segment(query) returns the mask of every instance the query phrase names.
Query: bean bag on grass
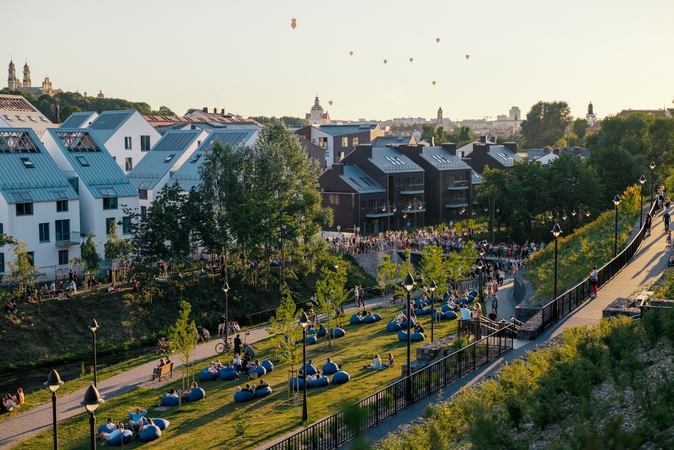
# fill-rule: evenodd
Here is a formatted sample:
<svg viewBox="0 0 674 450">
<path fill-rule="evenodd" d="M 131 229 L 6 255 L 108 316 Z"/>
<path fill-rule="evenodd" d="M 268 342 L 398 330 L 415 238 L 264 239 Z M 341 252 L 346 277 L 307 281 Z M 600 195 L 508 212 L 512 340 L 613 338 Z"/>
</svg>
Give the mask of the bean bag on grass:
<svg viewBox="0 0 674 450">
<path fill-rule="evenodd" d="M 237 402 L 245 402 L 253 400 L 255 397 L 254 393 L 251 391 L 246 390 L 242 390 L 240 391 L 236 391 L 234 394 L 234 400 Z"/>
<path fill-rule="evenodd" d="M 387 324 L 386 330 L 390 332 L 394 332 L 397 331 L 402 330 L 402 326 L 399 324 L 393 321 Z"/>
<path fill-rule="evenodd" d="M 154 424 L 159 427 L 159 429 L 163 431 L 164 430 L 171 424 L 168 420 L 161 418 L 152 418 Z"/>
<path fill-rule="evenodd" d="M 331 338 L 335 338 L 344 337 L 346 334 L 345 330 L 341 328 L 338 327 L 331 330 L 330 335 Z"/>
<path fill-rule="evenodd" d="M 433 316 L 436 321 L 440 320 L 444 320 L 446 318 L 445 313 L 441 312 L 435 312 Z"/>
<path fill-rule="evenodd" d="M 442 305 L 442 308 L 441 308 L 443 312 L 451 311 L 450 310 L 450 308 L 448 304 L 446 304 Z"/>
<path fill-rule="evenodd" d="M 371 316 L 375 318 L 375 321 L 380 321 L 382 318 L 380 314 L 376 313 Z"/>
<path fill-rule="evenodd" d="M 329 385 L 329 379 L 327 376 L 323 376 L 317 380 L 316 379 L 310 380 L 309 381 L 309 386 L 313 388 L 317 388 L 324 387 Z"/>
<path fill-rule="evenodd" d="M 467 299 L 469 304 L 475 300 L 476 296 L 470 295 L 468 295 Z"/>
<path fill-rule="evenodd" d="M 425 335 L 423 333 L 419 332 L 413 332 L 410 338 L 411 342 L 420 342 L 424 340 L 425 339 Z"/>
<path fill-rule="evenodd" d="M 332 384 L 335 385 L 343 384 L 349 381 L 350 381 L 350 376 L 347 372 L 341 371 L 340 371 L 333 375 L 332 382 Z"/>
<path fill-rule="evenodd" d="M 238 377 L 237 376 L 237 370 L 232 367 L 227 368 L 227 367 L 220 370 L 220 379 L 223 380 L 233 380 Z"/>
<path fill-rule="evenodd" d="M 317 339 L 316 336 L 312 335 L 306 337 L 306 345 L 313 345 L 317 343 Z"/>
<path fill-rule="evenodd" d="M 368 315 L 363 318 L 362 323 L 369 324 L 376 322 L 374 315 Z"/>
<path fill-rule="evenodd" d="M 197 389 L 193 389 L 187 397 L 187 401 L 197 401 L 202 399 L 205 398 L 205 391 L 201 388 L 195 388 Z"/>
<path fill-rule="evenodd" d="M 400 330 L 397 335 L 400 342 L 401 341 L 406 341 L 407 339 L 407 332 L 404 330 Z"/>
<path fill-rule="evenodd" d="M 273 389 L 269 386 L 263 386 L 265 387 L 260 387 L 256 388 L 254 394 L 255 398 L 260 398 L 265 397 L 271 395 Z"/>
<path fill-rule="evenodd" d="M 470 296 L 477 297 L 478 295 L 478 291 L 476 289 L 472 289 L 474 290 L 469 291 L 468 295 Z"/>
<path fill-rule="evenodd" d="M 124 430 L 122 434 L 117 435 L 116 437 L 112 439 L 107 442 L 107 445 L 112 446 L 119 446 L 123 444 L 125 445 L 129 443 L 132 439 L 133 433 L 131 430 Z"/>
<path fill-rule="evenodd" d="M 256 373 L 258 377 L 262 376 L 266 374 L 266 369 L 261 365 L 255 369 L 252 370 L 248 370 L 248 374 L 251 375 L 255 373 Z"/>
<path fill-rule="evenodd" d="M 208 372 L 208 367 L 203 369 L 202 369 L 199 375 L 200 382 L 201 381 L 213 381 L 217 379 L 220 373 L 216 372 Z"/>
<path fill-rule="evenodd" d="M 333 362 L 328 362 L 323 365 L 322 368 L 323 373 L 327 375 L 331 375 L 339 371 L 339 368 L 337 364 Z"/>
<path fill-rule="evenodd" d="M 311 364 L 307 364 L 305 369 L 305 366 L 301 366 L 300 370 L 306 375 L 311 376 L 311 375 L 315 375 L 317 372 L 317 371 L 316 367 Z"/>
<path fill-rule="evenodd" d="M 426 309 L 422 308 L 419 308 L 415 309 L 416 316 L 428 314 L 428 311 Z"/>
<path fill-rule="evenodd" d="M 322 327 L 317 331 L 316 336 L 319 337 L 325 337 L 326 335 L 326 331 L 325 327 Z"/>
<path fill-rule="evenodd" d="M 274 367 L 272 362 L 269 360 L 265 360 L 260 363 L 262 367 L 264 367 L 267 373 L 268 373 L 272 372 Z"/>
<path fill-rule="evenodd" d="M 175 406 L 179 404 L 180 400 L 178 396 L 167 394 L 163 396 L 161 400 L 161 404 L 165 406 Z"/>
<path fill-rule="evenodd" d="M 452 311 L 449 311 L 445 312 L 445 318 L 449 320 L 456 319 L 458 317 L 456 313 Z"/>
<path fill-rule="evenodd" d="M 289 380 L 289 387 L 293 390 L 302 390 L 304 386 L 304 379 L 296 377 L 291 377 Z"/>
<path fill-rule="evenodd" d="M 110 430 L 107 425 L 107 423 L 103 423 L 105 424 L 102 424 L 98 427 L 97 432 L 99 434 L 103 432 L 109 433 L 114 430 Z"/>
<path fill-rule="evenodd" d="M 407 327 L 407 320 L 404 320 L 401 324 L 401 329 L 405 330 Z M 417 322 L 416 318 L 412 318 L 411 321 L 411 327 L 413 327 Z"/>
<path fill-rule="evenodd" d="M 353 314 L 350 319 L 350 324 L 361 324 L 363 323 L 363 319 L 357 314 Z"/>
<path fill-rule="evenodd" d="M 147 442 L 152 441 L 158 439 L 161 435 L 162 431 L 158 426 L 154 425 L 148 425 L 144 430 L 139 433 L 139 438 L 141 442 Z"/>
</svg>

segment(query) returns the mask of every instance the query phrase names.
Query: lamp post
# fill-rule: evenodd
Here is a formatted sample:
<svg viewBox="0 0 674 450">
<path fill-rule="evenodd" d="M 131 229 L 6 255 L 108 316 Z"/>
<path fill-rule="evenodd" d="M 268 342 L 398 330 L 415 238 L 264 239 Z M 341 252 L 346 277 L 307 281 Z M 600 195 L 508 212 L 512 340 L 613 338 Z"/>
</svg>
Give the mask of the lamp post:
<svg viewBox="0 0 674 450">
<path fill-rule="evenodd" d="M 93 339 L 93 358 L 94 360 L 93 365 L 94 381 L 93 386 L 96 387 L 97 385 L 97 372 L 96 349 L 96 332 L 99 327 L 96 320 L 92 318 L 88 327 L 92 331 Z"/>
<path fill-rule="evenodd" d="M 63 383 L 60 378 L 59 374 L 56 370 L 52 370 L 48 376 L 47 382 L 43 384 L 48 387 L 52 394 L 53 418 L 53 438 L 54 450 L 58 449 L 57 413 L 56 402 L 56 392 Z"/>
<path fill-rule="evenodd" d="M 618 226 L 618 207 L 621 202 L 620 196 L 616 195 L 613 200 L 613 202 L 615 206 L 615 213 L 616 211 L 615 220 L 615 231 L 614 250 L 614 257 L 616 257 L 617 253 L 617 248 Z"/>
<path fill-rule="evenodd" d="M 410 313 L 411 292 L 416 284 L 411 274 L 409 272 L 403 282 L 403 286 L 407 292 L 407 304 L 406 308 L 407 324 L 407 373 L 405 387 L 405 401 L 413 401 L 412 395 L 411 378 L 411 353 L 410 349 L 411 337 L 411 311 Z"/>
<path fill-rule="evenodd" d="M 229 286 L 227 282 L 225 281 L 222 287 L 222 290 L 225 294 L 225 328 L 224 332 L 225 340 L 226 344 L 228 341 L 228 329 L 229 325 L 228 306 L 228 294 Z"/>
<path fill-rule="evenodd" d="M 90 450 L 96 450 L 96 442 L 95 423 L 96 421 L 94 413 L 98 406 L 104 402 L 95 386 L 94 385 L 90 385 L 85 393 L 84 400 L 82 403 L 85 407 L 86 411 L 90 414 Z"/>
<path fill-rule="evenodd" d="M 557 264 L 558 258 L 557 260 L 558 254 L 558 238 L 562 231 L 556 222 L 551 232 L 554 237 L 555 246 L 554 255 L 554 282 L 553 295 L 553 299 L 557 299 Z"/>
<path fill-rule="evenodd" d="M 651 210 L 653 206 L 654 196 L 654 170 L 656 166 L 656 165 L 653 160 L 648 167 L 650 168 L 652 173 L 651 192 Z"/>
<path fill-rule="evenodd" d="M 465 223 L 466 235 L 466 239 L 468 239 L 468 215 L 466 212 L 466 208 L 464 207 L 463 206 L 459 212 L 460 215 L 464 215 L 465 213 Z"/>
<path fill-rule="evenodd" d="M 484 268 L 484 264 L 480 258 L 477 263 L 477 267 L 479 278 L 479 287 L 478 294 L 479 302 L 482 303 L 483 301 L 483 289 L 482 272 Z"/>
<path fill-rule="evenodd" d="M 387 212 L 388 230 L 389 232 L 391 229 L 391 215 L 397 211 L 396 205 L 393 203 L 389 201 L 386 202 L 386 203 L 382 205 L 382 212 Z"/>
<path fill-rule="evenodd" d="M 307 370 L 306 365 L 306 346 L 307 330 L 311 327 L 311 323 L 307 314 L 303 311 L 299 319 L 299 324 L 303 330 L 303 370 L 304 374 L 303 387 L 303 398 L 302 421 L 304 422 L 308 420 L 307 397 L 307 379 L 306 374 Z"/>
<path fill-rule="evenodd" d="M 639 179 L 639 182 L 641 186 L 640 201 L 640 229 L 643 225 L 643 187 L 646 180 L 645 175 L 644 177 L 643 173 Z"/>
<path fill-rule="evenodd" d="M 431 295 L 431 312 L 432 316 L 431 325 L 431 343 L 434 342 L 434 324 L 435 320 L 434 299 L 434 292 L 437 287 L 436 283 L 432 279 L 428 287 L 428 291 L 430 291 Z"/>
</svg>

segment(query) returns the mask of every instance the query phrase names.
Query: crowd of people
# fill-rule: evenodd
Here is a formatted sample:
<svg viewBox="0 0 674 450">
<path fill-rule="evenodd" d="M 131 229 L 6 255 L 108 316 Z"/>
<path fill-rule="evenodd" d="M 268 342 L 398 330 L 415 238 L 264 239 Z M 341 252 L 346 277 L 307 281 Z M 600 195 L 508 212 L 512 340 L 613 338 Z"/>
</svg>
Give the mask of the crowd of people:
<svg viewBox="0 0 674 450">
<path fill-rule="evenodd" d="M 4 396 L 0 396 L 0 414 L 8 413 L 19 407 L 24 403 L 25 399 L 23 391 L 21 388 L 18 388 L 15 395 L 8 393 Z"/>
</svg>

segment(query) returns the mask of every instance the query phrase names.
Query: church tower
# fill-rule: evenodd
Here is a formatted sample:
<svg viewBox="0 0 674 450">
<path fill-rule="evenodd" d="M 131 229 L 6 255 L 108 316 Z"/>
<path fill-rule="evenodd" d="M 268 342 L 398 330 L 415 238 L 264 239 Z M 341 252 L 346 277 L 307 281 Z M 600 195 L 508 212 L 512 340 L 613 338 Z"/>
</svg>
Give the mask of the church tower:
<svg viewBox="0 0 674 450">
<path fill-rule="evenodd" d="M 438 109 L 436 123 L 436 127 L 439 127 L 443 125 L 443 112 L 441 107 Z"/>
<path fill-rule="evenodd" d="M 320 105 L 318 96 L 316 95 L 314 104 L 311 108 L 310 112 L 306 117 L 312 125 L 319 125 L 324 123 L 324 110 Z"/>
<path fill-rule="evenodd" d="M 32 87 L 31 86 L 30 69 L 27 63 L 28 62 L 26 62 L 23 68 L 23 87 L 26 88 Z"/>
<path fill-rule="evenodd" d="M 588 106 L 587 112 L 586 119 L 589 125 L 589 126 L 593 126 L 595 124 L 596 120 L 595 114 L 593 112 L 593 106 L 591 102 Z"/>
<path fill-rule="evenodd" d="M 20 88 L 21 88 L 21 84 L 17 78 L 16 77 L 15 65 L 14 64 L 12 60 L 10 60 L 8 71 L 8 88 L 12 90 L 16 90 Z"/>
</svg>

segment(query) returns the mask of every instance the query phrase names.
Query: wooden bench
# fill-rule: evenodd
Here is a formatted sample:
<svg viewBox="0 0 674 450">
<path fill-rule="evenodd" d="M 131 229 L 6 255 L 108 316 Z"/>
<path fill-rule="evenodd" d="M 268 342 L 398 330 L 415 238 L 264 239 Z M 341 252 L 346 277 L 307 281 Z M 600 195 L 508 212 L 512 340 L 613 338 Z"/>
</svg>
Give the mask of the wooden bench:
<svg viewBox="0 0 674 450">
<path fill-rule="evenodd" d="M 172 374 L 174 367 L 174 363 L 172 360 L 170 363 L 162 366 L 157 367 L 152 375 L 152 379 L 150 380 L 155 381 L 153 380 L 157 379 L 161 382 L 161 377 L 167 375 L 168 373 L 172 379 Z"/>
</svg>

